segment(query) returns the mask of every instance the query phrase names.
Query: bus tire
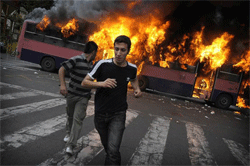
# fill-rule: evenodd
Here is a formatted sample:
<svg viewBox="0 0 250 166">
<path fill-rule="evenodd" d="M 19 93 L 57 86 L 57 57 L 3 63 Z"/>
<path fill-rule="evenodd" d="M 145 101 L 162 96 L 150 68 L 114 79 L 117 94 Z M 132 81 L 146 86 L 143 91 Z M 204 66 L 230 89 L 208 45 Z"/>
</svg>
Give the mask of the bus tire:
<svg viewBox="0 0 250 166">
<path fill-rule="evenodd" d="M 142 90 L 140 91 L 145 91 L 148 86 L 148 82 L 149 82 L 147 77 L 143 76 L 139 75 L 141 76 L 138 76 L 139 88 Z"/>
<path fill-rule="evenodd" d="M 56 67 L 55 60 L 53 58 L 49 57 L 46 57 L 42 59 L 41 64 L 42 69 L 46 71 L 50 72 L 54 71 Z"/>
<path fill-rule="evenodd" d="M 232 97 L 228 94 L 221 94 L 216 98 L 215 105 L 216 107 L 220 108 L 225 109 L 229 108 L 232 103 Z"/>
</svg>

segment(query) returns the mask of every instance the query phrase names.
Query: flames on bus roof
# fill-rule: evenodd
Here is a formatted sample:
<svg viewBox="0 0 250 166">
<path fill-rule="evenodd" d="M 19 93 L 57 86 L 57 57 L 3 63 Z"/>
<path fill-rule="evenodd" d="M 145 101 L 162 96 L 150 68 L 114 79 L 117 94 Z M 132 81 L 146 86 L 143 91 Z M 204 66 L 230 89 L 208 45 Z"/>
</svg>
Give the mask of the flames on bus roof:
<svg viewBox="0 0 250 166">
<path fill-rule="evenodd" d="M 202 82 L 207 90 L 210 88 L 209 81 L 211 73 L 225 64 L 233 63 L 233 67 L 240 72 L 242 71 L 247 73 L 250 69 L 250 51 L 248 49 L 240 53 L 240 58 L 234 58 L 232 62 L 230 43 L 234 39 L 235 35 L 225 31 L 217 34 L 210 42 L 204 40 L 204 34 L 205 26 L 201 26 L 200 30 L 195 31 L 184 34 L 180 39 L 169 42 L 165 42 L 170 32 L 169 28 L 171 24 L 171 20 L 164 21 L 159 17 L 157 7 L 153 13 L 148 13 L 144 15 L 132 15 L 117 13 L 117 16 L 113 15 L 106 15 L 98 24 L 99 29 L 89 36 L 89 40 L 93 40 L 98 44 L 99 48 L 97 60 L 102 59 L 112 58 L 114 55 L 112 48 L 114 39 L 119 35 L 126 35 L 130 37 L 132 42 L 132 45 L 130 53 L 127 57 L 128 62 L 135 63 L 138 67 L 138 76 L 144 64 L 158 65 L 165 68 L 169 66 L 169 62 L 178 61 L 182 68 L 185 69 L 185 64 L 190 65 L 194 65 L 198 62 L 205 63 L 202 72 L 198 78 L 195 87 L 198 88 Z M 68 37 L 75 34 L 79 28 L 78 19 L 73 18 L 66 23 L 57 22 L 54 26 L 60 28 L 64 37 Z M 49 17 L 45 15 L 42 21 L 36 27 L 43 31 L 51 23 Z M 134 8 L 140 1 L 127 3 L 127 12 Z M 239 97 L 238 102 L 238 106 L 245 107 L 250 107 L 245 105 L 243 99 Z M 244 87 L 248 86 L 250 81 L 245 81 Z"/>
</svg>

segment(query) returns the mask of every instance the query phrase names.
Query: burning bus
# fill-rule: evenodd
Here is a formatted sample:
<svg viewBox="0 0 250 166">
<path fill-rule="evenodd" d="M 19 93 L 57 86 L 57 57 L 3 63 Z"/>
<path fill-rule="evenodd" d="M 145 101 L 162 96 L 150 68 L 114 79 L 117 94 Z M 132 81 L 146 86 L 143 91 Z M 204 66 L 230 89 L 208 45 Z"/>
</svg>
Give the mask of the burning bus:
<svg viewBox="0 0 250 166">
<path fill-rule="evenodd" d="M 204 99 L 209 102 L 214 102 L 217 106 L 226 108 L 230 104 L 249 108 L 247 100 L 242 98 L 242 94 L 246 96 L 249 83 L 246 77 L 250 67 L 250 60 L 249 41 L 246 37 L 249 30 L 247 24 L 237 22 L 237 31 L 233 31 L 231 24 L 229 29 L 223 28 L 221 30 L 217 23 L 223 20 L 216 20 L 215 9 L 212 5 L 210 10 L 198 10 L 205 13 L 201 15 L 193 12 L 196 7 L 211 5 L 210 2 L 190 2 L 191 7 L 186 6 L 186 2 L 176 6 L 176 10 L 171 11 L 175 4 L 169 1 L 160 3 L 156 2 L 143 1 L 129 2 L 131 1 L 112 2 L 112 8 L 104 8 L 104 13 L 98 8 L 93 8 L 78 1 L 57 1 L 57 5 L 45 14 L 40 24 L 41 31 L 37 30 L 31 31 L 33 36 L 29 39 L 24 39 L 34 42 L 31 38 L 35 38 L 38 34 L 44 35 L 45 38 L 37 44 L 27 43 L 23 50 L 37 49 L 37 46 L 43 44 L 43 49 L 30 51 L 29 56 L 38 55 L 38 52 L 43 52 L 36 58 L 36 63 L 41 63 L 41 57 L 47 56 L 53 59 L 41 64 L 54 64 L 61 55 L 66 59 L 79 53 L 74 44 L 80 45 L 85 43 L 85 39 L 95 41 L 98 46 L 98 52 L 95 60 L 108 59 L 114 57 L 113 44 L 115 38 L 120 35 L 125 35 L 130 37 L 132 43 L 129 55 L 127 57 L 127 61 L 138 66 L 137 74 L 141 84 L 141 88 L 149 88 L 168 93 L 189 97 Z M 85 19 L 93 21 L 98 28 L 87 28 L 80 32 L 80 23 L 79 19 L 73 20 L 67 20 L 74 18 L 77 15 Z M 44 42 L 49 35 L 48 27 L 58 27 L 58 36 L 52 36 L 49 43 Z M 223 66 L 230 62 L 233 64 L 233 68 L 239 70 L 236 72 L 225 70 Z M 61 46 L 51 47 L 57 38 Z M 86 10 L 78 10 L 83 12 L 75 12 L 75 7 L 82 7 Z M 71 40 L 78 33 L 82 38 Z M 21 59 L 26 56 L 21 54 L 22 44 L 19 49 Z M 93 9 L 97 9 L 91 15 L 88 11 Z M 86 35 L 86 29 L 91 29 L 92 31 Z M 107 2 L 96 6 L 108 5 Z M 232 49 L 232 45 L 237 47 L 237 49 Z M 51 36 L 57 33 L 50 32 Z M 73 48 L 68 48 L 69 43 Z M 187 8 L 188 12 L 182 12 Z M 169 15 L 163 15 L 167 11 Z M 205 16 L 210 16 L 207 20 Z M 88 18 L 92 16 L 93 20 Z M 24 40 L 21 35 L 20 39 Z M 192 17 L 188 16 L 192 13 Z M 61 50 L 59 54 L 57 50 Z M 70 36 L 63 36 L 66 34 Z"/>
<path fill-rule="evenodd" d="M 46 15 L 43 20 L 39 23 L 32 21 L 26 20 L 23 24 L 22 31 L 21 31 L 18 43 L 18 58 L 22 60 L 38 64 L 40 64 L 43 70 L 48 71 L 53 71 L 56 69 L 60 68 L 60 64 L 64 61 L 74 56 L 82 54 L 84 46 L 88 39 L 86 33 L 79 33 L 79 25 L 78 20 L 74 19 L 74 18 L 63 24 L 56 24 L 56 26 L 52 26 L 48 17 Z"/>
<path fill-rule="evenodd" d="M 144 65 L 141 71 L 141 75 L 138 77 L 141 90 L 145 91 L 146 88 L 162 92 L 168 93 L 185 97 L 192 97 L 202 99 L 209 103 L 214 103 L 217 107 L 225 109 L 232 105 L 237 105 L 237 100 L 241 100 L 241 106 L 244 106 L 245 99 L 248 103 L 249 95 L 249 85 L 246 85 L 246 80 L 250 78 L 243 79 L 244 75 L 246 77 L 248 76 L 242 72 L 238 73 L 232 71 L 232 68 L 228 68 L 224 66 L 212 72 L 209 78 L 209 82 L 208 84 L 204 78 L 198 79 L 201 65 L 199 63 L 195 66 L 186 65 L 186 69 L 181 68 L 178 62 L 171 62 L 168 68 L 163 68 L 159 66 Z M 242 89 L 246 89 L 243 93 Z"/>
</svg>

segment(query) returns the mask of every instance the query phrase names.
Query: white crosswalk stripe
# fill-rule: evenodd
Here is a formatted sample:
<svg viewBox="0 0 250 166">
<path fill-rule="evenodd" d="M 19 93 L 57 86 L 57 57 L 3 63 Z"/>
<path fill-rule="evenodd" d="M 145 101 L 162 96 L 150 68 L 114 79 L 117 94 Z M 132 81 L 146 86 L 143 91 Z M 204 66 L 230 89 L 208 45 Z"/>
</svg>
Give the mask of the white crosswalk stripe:
<svg viewBox="0 0 250 166">
<path fill-rule="evenodd" d="M 63 162 L 65 165 L 65 162 L 69 164 L 73 164 L 72 163 L 76 165 L 85 164 L 89 163 L 90 161 L 104 149 L 101 143 L 101 141 L 98 133 L 95 128 L 94 130 L 93 130 L 85 136 L 81 137 L 77 142 L 78 144 L 82 144 L 82 145 L 84 148 L 78 153 L 77 158 L 74 158 L 74 155 L 71 159 L 67 159 L 67 161 L 63 160 L 58 163 L 58 165 L 61 165 Z M 137 111 L 132 110 L 128 110 L 126 114 L 126 126 L 127 126 L 139 115 Z M 53 159 L 49 159 L 44 162 L 39 165 L 50 165 Z M 61 153 L 63 152 L 58 152 Z"/>
<path fill-rule="evenodd" d="M 6 146 L 9 146 L 17 148 L 30 141 L 38 139 L 40 137 L 44 137 L 49 135 L 57 131 L 61 130 L 65 128 L 66 120 L 66 114 L 65 114 L 52 118 L 45 121 L 39 122 L 31 126 L 26 127 L 17 131 L 10 135 L 5 136 L 3 140 L 1 140 L 1 144 L 7 143 L 8 145 Z M 92 116 L 94 113 L 94 109 L 93 105 L 87 107 L 87 114 L 86 118 Z"/>
<path fill-rule="evenodd" d="M 150 123 L 143 125 L 148 125 L 148 129 L 143 137 L 138 139 L 139 143 L 134 152 L 131 152 L 130 160 L 125 164 L 130 165 L 162 165 L 163 162 L 166 143 L 168 142 L 169 132 L 171 128 L 171 122 L 170 118 L 162 116 L 155 116 Z M 2 121 L 14 117 L 25 114 L 42 111 L 59 106 L 66 105 L 66 100 L 60 96 L 62 95 L 27 88 L 20 86 L 0 82 L 0 88 L 15 88 L 23 92 L 12 93 L 0 95 L 0 101 L 4 102 L 7 100 L 18 99 L 40 95 L 48 96 L 53 98 L 48 100 L 35 102 L 27 104 L 9 107 L 0 109 L 0 121 Z M 24 127 L 7 135 L 1 136 L 0 144 L 1 146 L 0 152 L 3 152 L 23 146 L 30 142 L 39 140 L 65 128 L 66 120 L 66 114 L 59 114 L 49 119 L 35 123 L 29 126 Z M 202 127 L 197 124 L 185 121 L 183 127 L 186 131 L 187 135 L 188 152 L 188 156 L 192 165 L 217 165 L 214 155 L 211 151 L 209 145 Z M 77 143 L 81 149 L 77 149 L 77 155 L 69 157 L 65 157 L 64 147 L 57 153 L 63 155 L 63 158 L 56 163 L 58 165 L 86 165 L 92 161 L 104 150 L 98 133 L 95 129 L 89 129 L 90 132 L 78 139 Z M 225 138 L 221 138 L 227 146 L 229 150 L 239 163 L 243 165 L 249 165 L 249 152 L 239 143 Z M 128 109 L 126 121 L 126 126 L 133 125 L 133 121 L 138 118 L 141 112 L 134 110 Z M 93 102 L 90 101 L 87 111 L 87 116 L 86 118 L 94 115 L 94 107 Z M 39 165 L 48 165 L 54 162 L 54 158 L 50 158 Z"/>
<path fill-rule="evenodd" d="M 0 82 L 0 86 L 5 87 L 13 88 L 15 89 L 27 91 L 37 93 L 41 95 L 45 95 L 53 97 L 63 97 L 59 94 L 58 94 L 42 91 L 33 89 L 27 88 L 20 86 L 6 83 Z"/>
<path fill-rule="evenodd" d="M 45 110 L 47 109 L 56 107 L 62 105 L 66 104 L 66 100 L 61 98 L 54 98 L 56 99 L 52 99 L 39 102 L 36 102 L 29 104 L 22 105 L 0 109 L 0 116 L 1 114 L 0 120 L 6 119 L 10 117 L 16 116 L 22 114 L 28 113 Z"/>
<path fill-rule="evenodd" d="M 143 139 L 140 141 L 139 146 L 136 150 L 136 151 L 132 156 L 130 160 L 128 165 L 161 165 L 164 150 L 168 134 L 168 131 L 170 126 L 170 122 L 169 118 L 157 117 L 158 118 L 154 119 L 150 126 L 148 131 Z"/>
<path fill-rule="evenodd" d="M 223 138 L 223 140 L 228 146 L 234 157 L 241 163 L 246 166 L 249 166 L 250 164 L 250 154 L 247 150 L 239 143 L 234 142 L 236 141 L 230 140 Z"/>
<path fill-rule="evenodd" d="M 0 95 L 0 101 L 15 99 L 23 98 L 27 97 L 31 97 L 40 95 L 39 93 L 31 92 L 16 92 L 18 93 L 14 93 L 8 94 Z"/>
<path fill-rule="evenodd" d="M 2 67 L 4 69 L 13 69 L 25 71 L 38 71 L 35 69 L 33 69 L 25 67 L 20 67 L 17 65 L 15 64 L 19 64 L 19 63 L 12 64 L 7 61 L 3 61 L 3 59 L 1 63 L 0 62 L 0 67 Z M 27 62 L 25 63 L 29 63 L 29 64 L 31 63 Z M 13 61 L 11 62 L 13 63 Z"/>
<path fill-rule="evenodd" d="M 209 144 L 206 139 L 204 135 L 203 129 L 199 126 L 195 124 L 191 123 L 187 122 L 189 123 L 186 123 L 187 135 L 189 147 L 189 155 L 191 162 L 192 165 L 217 165 L 213 158 L 212 154 L 209 148 Z"/>
</svg>

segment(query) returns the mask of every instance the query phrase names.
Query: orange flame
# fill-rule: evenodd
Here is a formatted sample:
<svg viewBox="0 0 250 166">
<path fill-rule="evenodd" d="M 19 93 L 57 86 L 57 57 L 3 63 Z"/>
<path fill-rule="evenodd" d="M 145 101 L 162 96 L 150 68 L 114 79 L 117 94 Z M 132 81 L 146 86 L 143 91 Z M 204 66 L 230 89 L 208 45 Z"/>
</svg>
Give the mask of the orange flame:
<svg viewBox="0 0 250 166">
<path fill-rule="evenodd" d="M 48 16 L 46 15 L 45 15 L 41 22 L 38 24 L 37 24 L 36 28 L 42 31 L 43 31 L 47 28 L 51 21 L 50 20 Z"/>
<path fill-rule="evenodd" d="M 54 24 L 56 25 L 55 26 L 61 29 L 61 32 L 65 38 L 67 38 L 72 35 L 73 35 L 77 32 L 79 27 L 78 22 L 78 20 L 74 18 L 70 20 L 65 24 L 59 23 Z M 51 25 L 51 22 L 48 16 L 46 15 L 45 15 L 41 22 L 37 24 L 36 28 L 42 31 L 43 31 L 47 28 L 50 23 Z"/>
<path fill-rule="evenodd" d="M 250 50 L 249 50 L 245 52 L 241 55 L 242 60 L 241 58 L 241 61 L 234 65 L 232 66 L 236 67 L 240 67 L 242 69 L 239 71 L 243 71 L 243 69 L 246 73 L 250 71 Z"/>
<path fill-rule="evenodd" d="M 250 108 L 250 106 L 249 106 L 245 104 L 245 100 L 239 96 L 238 95 L 236 107 L 237 106 L 241 108 Z"/>
<path fill-rule="evenodd" d="M 230 50 L 227 46 L 228 42 L 235 36 L 229 34 L 226 32 L 220 37 L 216 38 L 210 46 L 201 46 L 200 49 L 196 55 L 197 56 L 199 57 L 201 62 L 204 62 L 206 59 L 210 65 L 210 68 L 214 70 L 223 65 L 226 61 L 230 52 Z"/>
<path fill-rule="evenodd" d="M 157 56 L 156 49 L 158 45 L 162 43 L 165 39 L 165 35 L 166 31 L 170 24 L 169 22 L 163 23 L 155 17 L 151 15 L 147 17 L 142 18 L 140 17 L 136 18 L 132 18 L 124 16 L 120 16 L 115 20 L 109 16 L 106 20 L 102 22 L 100 26 L 100 30 L 89 37 L 89 40 L 93 40 L 98 44 L 99 48 L 99 54 L 97 55 L 97 59 L 106 59 L 111 58 L 115 55 L 111 50 L 114 46 L 113 42 L 117 36 L 121 35 L 125 35 L 130 37 L 132 43 L 130 53 L 127 57 L 127 59 L 129 62 L 137 64 L 139 66 L 144 60 L 149 61 L 153 64 L 157 62 L 155 57 Z"/>
<path fill-rule="evenodd" d="M 60 28 L 61 28 L 61 32 L 65 38 L 67 38 L 72 35 L 73 35 L 77 32 L 79 27 L 78 22 L 79 21 L 74 18 L 70 20 L 65 24 L 67 25 L 62 25 L 61 23 L 57 23 L 56 26 Z"/>
<path fill-rule="evenodd" d="M 128 62 L 134 63 L 138 66 L 138 70 L 137 74 L 139 75 L 144 64 L 157 64 L 164 68 L 169 66 L 169 62 L 173 62 L 177 60 L 183 69 L 186 69 L 185 63 L 186 64 L 195 66 L 197 62 L 204 62 L 205 66 L 203 72 L 197 79 L 195 86 L 195 88 L 201 91 L 209 91 L 213 83 L 211 82 L 212 78 L 208 73 L 212 73 L 218 68 L 227 62 L 230 51 L 228 44 L 234 37 L 234 36 L 226 32 L 214 39 L 211 44 L 205 45 L 203 41 L 203 34 L 205 27 L 202 27 L 201 30 L 191 34 L 185 34 L 180 41 L 168 45 L 162 46 L 164 40 L 168 29 L 170 25 L 170 21 L 163 22 L 158 18 L 150 13 L 149 15 L 141 17 L 140 16 L 136 17 L 122 16 L 115 17 L 109 16 L 102 21 L 99 26 L 100 30 L 89 36 L 89 40 L 95 41 L 99 45 L 98 54 L 96 60 L 112 58 L 114 55 L 114 50 L 113 50 L 115 38 L 120 35 L 125 35 L 130 37 L 132 43 L 130 53 L 127 57 Z M 57 23 L 55 26 L 59 27 L 64 37 L 68 37 L 76 33 L 79 27 L 78 21 L 74 18 L 66 23 L 67 24 Z M 241 55 L 242 60 L 233 66 L 240 68 L 246 72 L 250 72 L 250 51 L 248 50 Z M 44 31 L 51 22 L 47 16 L 44 16 L 43 20 L 36 27 Z M 136 1 L 128 5 L 128 8 L 131 9 L 142 1 Z M 238 98 L 238 103 L 242 103 L 240 98 Z M 198 94 L 194 94 L 194 96 L 199 96 Z"/>
</svg>

